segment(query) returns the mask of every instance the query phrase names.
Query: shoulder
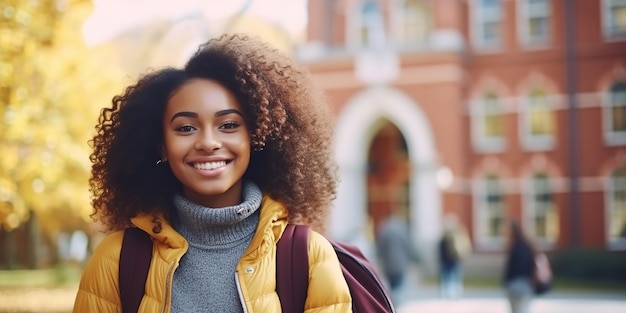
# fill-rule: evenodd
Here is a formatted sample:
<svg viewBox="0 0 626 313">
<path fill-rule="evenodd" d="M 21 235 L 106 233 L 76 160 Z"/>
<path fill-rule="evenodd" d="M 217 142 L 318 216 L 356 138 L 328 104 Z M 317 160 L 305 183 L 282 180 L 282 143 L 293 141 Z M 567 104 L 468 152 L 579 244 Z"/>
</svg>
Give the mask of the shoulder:
<svg viewBox="0 0 626 313">
<path fill-rule="evenodd" d="M 334 249 L 332 245 L 328 239 L 319 233 L 311 229 L 309 236 L 309 253 L 318 253 L 322 254 L 329 253 L 335 254 Z"/>
<path fill-rule="evenodd" d="M 311 230 L 309 237 L 308 250 L 309 265 L 311 269 L 319 269 L 335 271 L 341 269 L 338 257 L 333 246 L 329 240 L 318 232 Z"/>
<path fill-rule="evenodd" d="M 120 255 L 120 251 L 123 239 L 124 234 L 124 230 L 119 230 L 105 236 L 95 249 L 93 254 L 90 260 L 96 260 L 111 259 L 118 260 Z"/>
<path fill-rule="evenodd" d="M 98 245 L 89 260 L 83 272 L 79 285 L 79 289 L 76 301 L 76 305 L 83 304 L 94 305 L 98 304 L 98 307 L 103 304 L 115 307 L 119 301 L 118 279 L 120 250 L 124 232 L 122 231 L 117 231 L 106 236 Z"/>
<path fill-rule="evenodd" d="M 311 309 L 315 308 L 316 312 L 346 312 L 350 310 L 351 304 L 351 295 L 346 281 L 343 275 L 340 263 L 331 242 L 322 235 L 312 230 L 309 236 L 309 290 L 306 304 L 304 309 Z"/>
<path fill-rule="evenodd" d="M 86 268 L 84 276 L 90 276 L 90 274 L 101 276 L 109 274 L 113 274 L 117 275 L 117 269 L 119 265 L 120 252 L 124 233 L 124 231 L 120 230 L 106 236 L 98 245 L 94 251 L 93 255 L 90 258 Z"/>
</svg>

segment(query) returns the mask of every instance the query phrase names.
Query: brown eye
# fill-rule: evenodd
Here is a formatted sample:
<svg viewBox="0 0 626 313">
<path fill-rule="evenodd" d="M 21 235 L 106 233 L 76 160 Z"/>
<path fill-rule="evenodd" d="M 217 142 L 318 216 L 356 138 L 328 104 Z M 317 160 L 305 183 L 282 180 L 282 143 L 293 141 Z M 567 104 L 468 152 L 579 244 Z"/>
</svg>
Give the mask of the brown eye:
<svg viewBox="0 0 626 313">
<path fill-rule="evenodd" d="M 175 131 L 184 133 L 191 132 L 195 130 L 196 130 L 196 128 L 192 126 L 188 125 L 183 125 L 185 126 L 182 126 L 175 128 Z"/>
<path fill-rule="evenodd" d="M 238 128 L 240 125 L 240 123 L 232 121 L 233 122 L 227 122 L 222 124 L 219 128 L 221 129 L 225 129 L 230 130 Z"/>
</svg>

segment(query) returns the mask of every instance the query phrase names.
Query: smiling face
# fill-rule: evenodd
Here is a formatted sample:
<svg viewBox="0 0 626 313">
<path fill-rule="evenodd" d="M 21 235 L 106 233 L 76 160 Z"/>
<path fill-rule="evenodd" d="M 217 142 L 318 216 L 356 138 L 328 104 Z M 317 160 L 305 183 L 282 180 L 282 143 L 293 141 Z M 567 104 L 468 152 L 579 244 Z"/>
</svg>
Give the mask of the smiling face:
<svg viewBox="0 0 626 313">
<path fill-rule="evenodd" d="M 183 186 L 183 193 L 189 200 L 208 207 L 222 207 L 235 205 L 241 203 L 242 178 L 250 162 L 250 138 L 241 107 L 234 95 L 217 81 L 206 79 L 192 79 L 175 92 L 169 100 L 163 118 L 164 141 L 163 146 L 163 158 L 167 160 L 173 173 Z"/>
</svg>

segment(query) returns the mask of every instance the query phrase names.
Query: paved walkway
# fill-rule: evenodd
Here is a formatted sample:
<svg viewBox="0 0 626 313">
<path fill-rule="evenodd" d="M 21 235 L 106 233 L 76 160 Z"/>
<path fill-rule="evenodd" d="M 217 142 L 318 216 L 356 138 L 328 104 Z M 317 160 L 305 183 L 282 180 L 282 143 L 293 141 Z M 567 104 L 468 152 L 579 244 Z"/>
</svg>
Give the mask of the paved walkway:
<svg viewBox="0 0 626 313">
<path fill-rule="evenodd" d="M 431 287 L 415 288 L 405 292 L 404 296 L 405 300 L 398 305 L 398 313 L 509 313 L 508 304 L 502 292 L 498 290 L 484 290 L 474 289 L 466 290 L 462 298 L 451 300 L 440 299 L 435 289 Z M 534 300 L 531 306 L 531 313 L 626 313 L 626 293 L 576 292 L 565 292 L 557 290 Z M 0 288 L 0 313 L 66 313 L 71 312 L 77 286 L 67 286 L 63 288 Z"/>
<path fill-rule="evenodd" d="M 469 290 L 465 292 L 464 296 L 458 299 L 442 299 L 438 298 L 436 290 L 426 288 L 411 291 L 411 295 L 404 295 L 405 300 L 398 305 L 398 313 L 510 313 L 508 303 L 502 291 L 494 290 Z M 576 292 L 555 291 L 545 295 L 535 298 L 531 304 L 531 313 L 626 313 L 626 293 Z"/>
</svg>

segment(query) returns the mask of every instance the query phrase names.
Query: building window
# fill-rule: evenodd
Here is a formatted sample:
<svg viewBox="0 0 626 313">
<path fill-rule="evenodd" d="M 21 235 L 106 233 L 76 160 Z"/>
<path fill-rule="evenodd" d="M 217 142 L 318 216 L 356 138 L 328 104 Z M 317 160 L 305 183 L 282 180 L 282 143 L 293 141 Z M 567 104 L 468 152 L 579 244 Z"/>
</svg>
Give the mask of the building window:
<svg viewBox="0 0 626 313">
<path fill-rule="evenodd" d="M 551 2 L 550 0 L 523 0 L 518 2 L 518 16 L 519 20 L 518 24 L 519 30 L 520 40 L 525 46 L 542 45 L 547 44 L 550 39 Z"/>
<path fill-rule="evenodd" d="M 479 185 L 479 189 L 477 193 L 477 204 L 476 229 L 478 236 L 478 241 L 485 249 L 490 247 L 497 248 L 502 242 L 503 229 L 505 220 L 504 200 L 502 188 L 500 180 L 496 175 L 489 175 L 484 177 Z"/>
<path fill-rule="evenodd" d="M 626 143 L 626 82 L 616 82 L 609 90 L 605 97 L 604 116 L 605 139 L 608 145 L 620 145 Z"/>
<path fill-rule="evenodd" d="M 522 99 L 522 107 L 520 116 L 522 120 L 520 121 L 522 140 L 525 148 L 533 150 L 541 150 L 550 149 L 554 146 L 555 130 L 555 118 L 553 108 L 545 91 L 541 89 L 535 89 Z"/>
<path fill-rule="evenodd" d="M 475 146 L 479 151 L 486 152 L 498 152 L 504 150 L 504 131 L 505 127 L 504 122 L 504 108 L 498 97 L 495 93 L 490 92 L 485 94 L 481 100 L 474 104 L 474 111 Z"/>
<path fill-rule="evenodd" d="M 607 190 L 607 228 L 609 245 L 614 248 L 626 249 L 626 168 L 621 168 L 614 171 L 610 177 Z"/>
<path fill-rule="evenodd" d="M 400 44 L 405 45 L 411 45 L 423 43 L 426 41 L 429 30 L 430 17 L 423 0 L 404 0 L 400 9 L 398 12 L 399 13 L 397 37 Z"/>
<path fill-rule="evenodd" d="M 473 20 L 474 36 L 475 44 L 481 48 L 496 48 L 500 46 L 502 41 L 503 15 L 503 8 L 501 0 L 474 0 Z"/>
<path fill-rule="evenodd" d="M 559 230 L 558 216 L 552 190 L 551 189 L 548 176 L 544 174 L 535 174 L 530 180 L 529 185 L 527 212 L 528 221 L 530 225 L 529 229 L 532 231 L 531 235 L 542 243 L 554 243 L 557 238 Z"/>
<path fill-rule="evenodd" d="M 483 104 L 484 114 L 483 118 L 484 128 L 484 136 L 490 138 L 496 138 L 503 137 L 504 133 L 503 117 L 501 113 L 501 106 L 496 95 L 494 94 L 487 94 L 483 100 Z"/>
<path fill-rule="evenodd" d="M 357 6 L 358 12 L 355 19 L 353 28 L 357 32 L 356 36 L 349 34 L 349 38 L 355 38 L 354 43 L 358 48 L 382 48 L 385 44 L 385 32 L 382 14 L 376 0 L 364 0 Z"/>
<path fill-rule="evenodd" d="M 611 39 L 626 39 L 626 0 L 603 0 L 603 16 L 604 34 L 606 38 Z"/>
</svg>

